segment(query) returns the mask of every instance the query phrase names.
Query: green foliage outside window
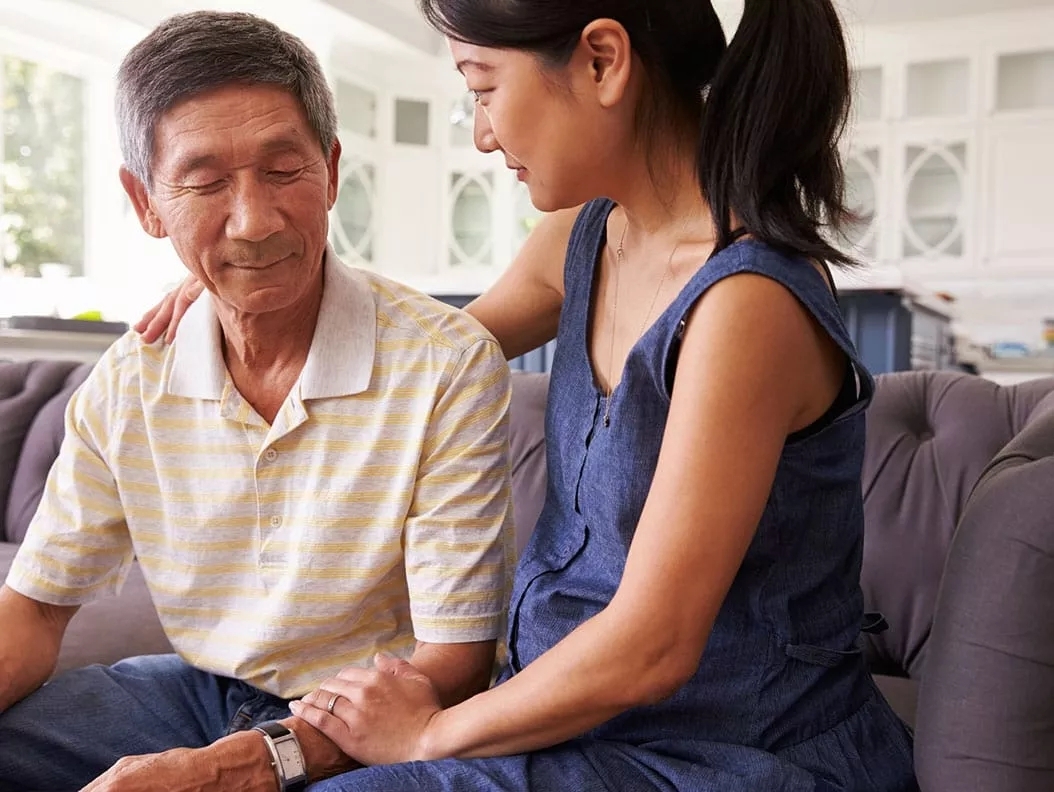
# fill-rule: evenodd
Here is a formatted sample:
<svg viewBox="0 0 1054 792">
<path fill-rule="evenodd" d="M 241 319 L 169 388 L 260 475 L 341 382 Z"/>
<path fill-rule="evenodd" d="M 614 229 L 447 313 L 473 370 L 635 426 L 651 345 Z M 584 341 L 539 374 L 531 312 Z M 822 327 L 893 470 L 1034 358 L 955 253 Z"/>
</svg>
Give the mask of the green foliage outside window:
<svg viewBox="0 0 1054 792">
<path fill-rule="evenodd" d="M 2 132 L 0 172 L 0 266 L 28 276 L 39 276 L 41 264 L 54 263 L 67 265 L 72 275 L 83 274 L 84 252 L 85 87 L 82 80 L 25 60 L 3 56 L 0 78 L 0 128 Z"/>
</svg>

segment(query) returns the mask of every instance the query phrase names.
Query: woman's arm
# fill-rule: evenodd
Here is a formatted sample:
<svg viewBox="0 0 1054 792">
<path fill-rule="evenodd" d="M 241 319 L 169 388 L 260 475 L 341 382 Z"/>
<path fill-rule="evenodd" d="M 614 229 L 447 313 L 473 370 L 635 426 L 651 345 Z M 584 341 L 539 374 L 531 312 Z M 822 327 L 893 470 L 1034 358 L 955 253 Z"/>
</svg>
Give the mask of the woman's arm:
<svg viewBox="0 0 1054 792">
<path fill-rule="evenodd" d="M 413 672 L 393 666 L 388 674 L 353 671 L 339 691 L 357 702 L 338 725 L 315 705 L 329 696 L 310 694 L 296 713 L 322 729 L 348 753 L 364 763 L 422 758 L 494 756 L 538 750 L 577 736 L 631 708 L 659 701 L 679 689 L 696 672 L 714 621 L 753 536 L 769 496 L 786 436 L 822 416 L 838 394 L 846 358 L 784 287 L 761 276 L 745 274 L 728 278 L 710 290 L 689 321 L 681 352 L 669 416 L 654 480 L 633 542 L 619 589 L 609 606 L 507 682 L 454 707 L 440 711 L 425 691 L 416 689 Z"/>
<path fill-rule="evenodd" d="M 511 265 L 492 287 L 465 308 L 498 339 L 508 360 L 540 346 L 555 337 L 563 298 L 563 271 L 569 237 L 580 208 L 546 214 L 531 233 Z M 148 344 L 163 336 L 166 344 L 173 341 L 179 324 L 187 309 L 202 294 L 203 286 L 193 275 L 188 275 L 180 286 L 167 294 L 159 303 L 147 311 L 134 327 Z"/>
<path fill-rule="evenodd" d="M 786 436 L 821 416 L 836 397 L 845 361 L 793 296 L 777 283 L 757 275 L 742 275 L 722 281 L 708 293 L 687 325 L 658 466 L 618 590 L 610 605 L 505 684 L 439 714 L 428 732 L 426 753 L 433 756 L 480 756 L 522 752 L 542 748 L 581 734 L 632 707 L 654 703 L 674 693 L 696 672 L 716 616 L 752 539 L 768 499 Z"/>
<path fill-rule="evenodd" d="M 565 259 L 571 231 L 580 209 L 576 208 L 547 214 L 534 229 L 509 267 L 492 287 L 467 306 L 466 310 L 482 323 L 498 341 L 507 359 L 515 358 L 548 342 L 556 336 L 564 294 L 563 280 Z"/>
</svg>

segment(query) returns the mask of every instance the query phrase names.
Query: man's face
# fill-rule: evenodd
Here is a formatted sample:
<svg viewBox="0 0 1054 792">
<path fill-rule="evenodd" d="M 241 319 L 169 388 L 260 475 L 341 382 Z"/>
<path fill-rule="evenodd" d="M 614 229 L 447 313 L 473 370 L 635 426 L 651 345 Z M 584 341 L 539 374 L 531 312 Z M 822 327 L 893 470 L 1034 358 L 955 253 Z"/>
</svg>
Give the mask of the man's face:
<svg viewBox="0 0 1054 792">
<path fill-rule="evenodd" d="M 213 294 L 236 311 L 253 314 L 280 310 L 296 303 L 317 284 L 328 235 L 328 213 L 336 199 L 340 145 L 335 143 L 332 152 L 323 152 L 298 100 L 284 88 L 268 85 L 229 85 L 186 100 L 165 113 L 156 127 L 152 190 L 148 190 L 125 169 L 121 178 L 146 231 L 157 238 L 168 237 L 185 265 Z"/>
</svg>

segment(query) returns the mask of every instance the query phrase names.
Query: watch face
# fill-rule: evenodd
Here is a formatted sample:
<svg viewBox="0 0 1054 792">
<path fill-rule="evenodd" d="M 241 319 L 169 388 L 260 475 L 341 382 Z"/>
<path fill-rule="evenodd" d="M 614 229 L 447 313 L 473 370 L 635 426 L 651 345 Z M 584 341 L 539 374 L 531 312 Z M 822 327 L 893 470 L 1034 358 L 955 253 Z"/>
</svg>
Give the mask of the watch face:
<svg viewBox="0 0 1054 792">
<path fill-rule="evenodd" d="M 285 739 L 275 742 L 275 747 L 282 765 L 283 774 L 286 779 L 295 779 L 303 775 L 305 771 L 302 758 L 301 752 L 296 742 L 292 739 Z"/>
</svg>

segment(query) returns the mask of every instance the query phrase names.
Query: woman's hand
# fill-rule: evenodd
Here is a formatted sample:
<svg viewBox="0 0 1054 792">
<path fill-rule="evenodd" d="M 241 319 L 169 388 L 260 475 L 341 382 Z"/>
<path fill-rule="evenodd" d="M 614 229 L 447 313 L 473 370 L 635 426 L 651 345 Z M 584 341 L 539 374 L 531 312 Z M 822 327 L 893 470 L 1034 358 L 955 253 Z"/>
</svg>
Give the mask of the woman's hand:
<svg viewBox="0 0 1054 792">
<path fill-rule="evenodd" d="M 194 275 L 189 275 L 178 288 L 170 292 L 156 305 L 145 313 L 141 319 L 134 325 L 134 329 L 141 334 L 146 343 L 152 343 L 164 334 L 164 343 L 169 344 L 174 340 L 178 326 L 183 316 L 192 303 L 200 296 L 204 289 L 203 284 Z"/>
<path fill-rule="evenodd" d="M 346 668 L 335 677 L 324 681 L 319 689 L 290 705 L 293 714 L 319 730 L 349 756 L 365 765 L 397 763 L 438 757 L 428 756 L 428 728 L 441 708 L 438 695 L 430 679 L 408 662 L 379 654 L 375 659 L 375 669 Z"/>
</svg>

